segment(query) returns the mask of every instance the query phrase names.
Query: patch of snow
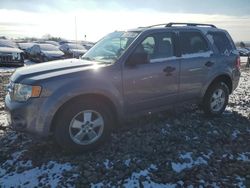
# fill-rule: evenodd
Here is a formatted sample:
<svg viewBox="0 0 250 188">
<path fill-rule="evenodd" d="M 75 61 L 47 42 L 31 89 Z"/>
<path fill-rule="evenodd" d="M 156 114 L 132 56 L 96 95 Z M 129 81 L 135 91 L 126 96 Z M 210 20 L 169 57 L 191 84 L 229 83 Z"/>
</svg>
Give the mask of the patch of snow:
<svg viewBox="0 0 250 188">
<path fill-rule="evenodd" d="M 205 157 L 208 159 L 210 158 L 211 153 L 207 155 L 202 155 L 204 156 L 202 157 L 199 157 L 195 160 L 193 160 L 192 157 L 192 152 L 188 152 L 184 154 L 181 154 L 179 158 L 185 160 L 189 161 L 190 162 L 178 163 L 172 162 L 171 164 L 172 168 L 175 172 L 179 173 L 184 170 L 187 169 L 189 169 L 196 165 L 200 165 L 204 164 L 207 165 L 207 161 L 203 159 L 205 158 L 202 158 Z"/>
<path fill-rule="evenodd" d="M 149 167 L 149 169 L 154 170 L 158 170 L 157 166 L 153 164 L 152 163 Z"/>
<path fill-rule="evenodd" d="M 240 161 L 249 162 L 250 162 L 250 158 L 247 156 L 250 155 L 250 152 L 247 152 L 245 153 L 238 154 L 238 157 L 236 159 Z"/>
<path fill-rule="evenodd" d="M 242 178 L 238 176 L 237 175 L 236 179 L 238 182 L 238 183 L 234 185 L 237 187 L 242 188 L 246 188 L 246 186 L 244 184 L 245 178 Z"/>
<path fill-rule="evenodd" d="M 7 118 L 7 114 L 0 114 L 1 116 L 0 120 L 0 124 L 2 127 L 6 127 L 8 124 Z"/>
<path fill-rule="evenodd" d="M 234 156 L 233 155 L 229 153 L 230 154 L 224 154 L 223 153 L 222 158 L 226 158 L 227 157 L 231 160 L 235 159 L 234 158 Z"/>
<path fill-rule="evenodd" d="M 169 131 L 168 131 L 171 126 L 171 125 L 167 123 L 162 129 L 161 127 L 161 132 L 164 136 L 165 135 L 169 134 Z"/>
<path fill-rule="evenodd" d="M 103 162 L 103 163 L 106 169 L 112 169 L 113 167 L 113 163 L 107 159 Z"/>
<path fill-rule="evenodd" d="M 218 135 L 220 133 L 216 130 L 213 130 L 213 134 Z"/>
<path fill-rule="evenodd" d="M 90 187 L 91 185 L 91 188 L 101 188 L 105 187 L 103 183 L 101 182 L 96 184 L 91 183 Z"/>
<path fill-rule="evenodd" d="M 228 109 L 224 111 L 223 114 L 223 115 L 228 116 L 233 114 L 233 112 L 228 110 Z"/>
<path fill-rule="evenodd" d="M 163 135 L 167 135 L 169 133 L 165 128 L 161 128 L 161 132 Z"/>
<path fill-rule="evenodd" d="M 130 165 L 131 159 L 128 159 L 124 161 L 124 163 L 128 168 Z"/>
<path fill-rule="evenodd" d="M 151 168 L 150 167 L 155 167 L 156 166 L 151 164 L 150 166 L 148 169 L 142 170 L 139 172 L 133 172 L 131 176 L 124 181 L 127 182 L 123 184 L 123 187 L 127 188 L 134 187 L 140 187 L 140 182 L 139 184 L 140 178 L 140 177 L 144 177 L 145 181 L 142 181 L 141 184 L 142 184 L 144 188 L 152 188 L 150 187 L 159 188 L 174 188 L 178 185 L 177 184 L 173 184 L 169 183 L 170 184 L 157 183 L 151 180 L 150 176 L 149 176 Z"/>
<path fill-rule="evenodd" d="M 234 140 L 239 136 L 237 135 L 241 133 L 240 132 L 239 130 L 234 130 L 231 136 L 233 141 Z"/>
<path fill-rule="evenodd" d="M 62 173 L 69 170 L 73 169 L 72 165 L 70 163 L 60 164 L 56 162 L 52 161 L 50 161 L 45 165 L 27 170 L 21 173 L 13 172 L 8 173 L 3 176 L 0 178 L 1 186 L 6 187 L 16 187 L 21 186 L 30 187 L 34 187 L 41 183 L 46 186 L 57 187 L 62 178 Z M 30 166 L 30 162 L 29 161 L 26 165 Z"/>
<path fill-rule="evenodd" d="M 241 63 L 247 63 L 248 59 L 249 58 L 245 56 L 241 56 L 240 59 Z"/>
<path fill-rule="evenodd" d="M 214 188 L 220 188 L 220 186 L 217 186 L 219 185 L 215 182 L 214 182 L 209 186 L 212 186 Z"/>
<path fill-rule="evenodd" d="M 133 172 L 131 176 L 123 181 L 126 182 L 121 186 L 127 188 L 136 187 L 140 187 L 140 185 L 143 185 L 144 188 L 153 188 L 151 187 L 158 188 L 173 188 L 177 187 L 177 184 L 168 183 L 166 184 L 161 183 L 157 183 L 151 180 L 150 175 L 151 171 L 153 170 L 157 170 L 157 166 L 153 164 L 151 164 L 147 169 L 139 171 L 140 172 Z M 108 187 L 112 187 L 109 182 L 108 184 L 101 182 L 100 182 L 96 184 L 91 183 L 91 188 L 97 188 Z M 185 183 L 182 181 L 176 182 L 180 185 L 182 185 Z M 140 178 L 143 177 L 144 181 L 141 181 Z"/>
</svg>

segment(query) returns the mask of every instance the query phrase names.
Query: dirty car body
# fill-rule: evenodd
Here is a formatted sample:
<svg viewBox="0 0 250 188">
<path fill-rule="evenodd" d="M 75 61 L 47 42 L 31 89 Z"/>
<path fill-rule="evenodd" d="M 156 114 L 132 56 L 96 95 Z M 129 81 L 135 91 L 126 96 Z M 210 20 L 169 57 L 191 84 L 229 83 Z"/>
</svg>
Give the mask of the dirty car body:
<svg viewBox="0 0 250 188">
<path fill-rule="evenodd" d="M 11 77 L 7 95 L 5 99 L 6 110 L 9 111 L 11 124 L 17 130 L 45 136 L 57 134 L 59 142 L 62 135 L 70 140 L 60 145 L 80 149 L 89 149 L 103 137 L 97 135 L 105 133 L 106 122 L 111 119 L 116 122 L 121 122 L 128 118 L 152 112 L 157 112 L 183 102 L 191 101 L 203 105 L 207 114 L 218 115 L 224 111 L 229 95 L 237 86 L 240 78 L 239 61 L 239 56 L 230 36 L 226 31 L 209 26 L 204 28 L 195 25 L 177 26 L 169 26 L 163 27 L 150 27 L 140 28 L 124 32 L 114 32 L 103 38 L 80 59 L 71 59 L 52 62 L 45 65 L 41 64 L 17 70 Z M 78 109 L 84 109 L 77 111 L 68 120 L 69 128 L 66 123 L 66 132 L 61 132 L 60 125 L 56 122 L 61 122 L 65 116 Z M 96 134 L 96 138 L 88 143 L 84 135 L 91 137 L 88 133 Z M 98 129 L 91 128 L 97 120 L 102 123 L 102 127 Z M 79 112 L 84 114 L 83 121 L 78 118 Z M 107 111 L 112 113 L 112 118 L 108 115 Z M 93 102 L 94 107 L 90 108 Z M 88 117 L 92 113 L 92 118 Z M 87 117 L 90 121 L 85 121 Z"/>
</svg>

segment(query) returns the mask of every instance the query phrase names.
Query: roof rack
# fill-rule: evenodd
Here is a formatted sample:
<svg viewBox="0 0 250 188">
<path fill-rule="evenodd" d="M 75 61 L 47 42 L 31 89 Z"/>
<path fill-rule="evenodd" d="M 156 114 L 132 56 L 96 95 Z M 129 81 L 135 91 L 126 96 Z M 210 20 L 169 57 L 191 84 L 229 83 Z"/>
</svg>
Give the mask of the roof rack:
<svg viewBox="0 0 250 188">
<path fill-rule="evenodd" d="M 203 26 L 207 27 L 211 27 L 216 28 L 216 26 L 212 24 L 208 24 L 194 23 L 176 23 L 173 22 L 166 24 L 166 27 L 172 27 L 174 25 L 179 25 L 194 26 L 200 26 L 203 27 L 201 26 L 205 27 Z"/>
<path fill-rule="evenodd" d="M 169 23 L 165 23 L 163 24 L 159 24 L 148 26 L 146 26 L 150 28 L 153 27 L 162 26 L 166 27 L 168 24 Z"/>
<path fill-rule="evenodd" d="M 160 26 L 169 27 L 171 27 L 175 25 L 180 25 L 180 26 L 184 25 L 189 26 L 195 26 L 199 27 L 197 26 L 206 27 L 211 27 L 216 28 L 216 26 L 211 24 L 207 24 L 195 23 L 183 23 L 169 22 L 171 23 L 158 24 L 145 27 L 141 27 L 144 28 L 148 28 Z"/>
</svg>

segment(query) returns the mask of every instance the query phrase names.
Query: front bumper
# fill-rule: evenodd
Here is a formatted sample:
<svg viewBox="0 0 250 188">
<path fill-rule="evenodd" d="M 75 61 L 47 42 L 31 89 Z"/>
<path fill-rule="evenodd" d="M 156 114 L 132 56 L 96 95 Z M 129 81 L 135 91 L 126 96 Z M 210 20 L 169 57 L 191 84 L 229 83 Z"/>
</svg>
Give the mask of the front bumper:
<svg viewBox="0 0 250 188">
<path fill-rule="evenodd" d="M 5 109 L 7 113 L 7 118 L 11 127 L 15 130 L 22 132 L 27 132 L 41 136 L 48 136 L 49 134 L 44 127 L 45 125 L 43 114 L 40 110 L 40 108 L 46 98 L 39 98 L 29 99 L 29 100 L 25 102 L 20 102 L 12 101 L 8 93 L 5 98 Z"/>
<path fill-rule="evenodd" d="M 0 61 L 0 66 L 24 66 L 24 61 L 18 61 L 6 62 Z"/>
</svg>

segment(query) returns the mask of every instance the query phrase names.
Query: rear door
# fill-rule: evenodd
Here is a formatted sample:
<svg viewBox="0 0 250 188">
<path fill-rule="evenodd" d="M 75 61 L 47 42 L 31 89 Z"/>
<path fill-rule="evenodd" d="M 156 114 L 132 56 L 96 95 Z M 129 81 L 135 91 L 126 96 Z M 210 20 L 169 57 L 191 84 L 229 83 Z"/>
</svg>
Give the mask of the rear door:
<svg viewBox="0 0 250 188">
<path fill-rule="evenodd" d="M 203 86 L 206 82 L 210 71 L 214 71 L 212 70 L 215 69 L 215 64 L 213 55 L 213 51 L 212 51 L 208 41 L 200 31 L 196 30 L 184 30 L 179 32 L 180 47 L 182 55 L 181 56 L 180 80 L 180 100 L 185 101 L 183 100 L 198 99 Z"/>
<path fill-rule="evenodd" d="M 175 46 L 176 34 L 173 32 L 161 32 L 159 33 L 151 34 L 143 38 L 137 46 L 134 51 L 131 55 L 134 53 L 146 53 L 148 57 L 148 61 L 132 66 L 125 64 L 123 71 L 123 84 L 125 103 L 127 112 L 131 113 L 148 110 L 155 108 L 159 108 L 169 104 L 175 103 L 177 99 L 178 93 L 179 75 L 179 71 L 180 61 L 176 57 Z"/>
</svg>

